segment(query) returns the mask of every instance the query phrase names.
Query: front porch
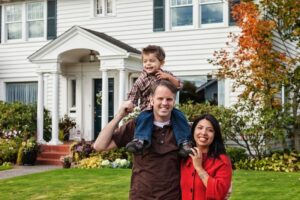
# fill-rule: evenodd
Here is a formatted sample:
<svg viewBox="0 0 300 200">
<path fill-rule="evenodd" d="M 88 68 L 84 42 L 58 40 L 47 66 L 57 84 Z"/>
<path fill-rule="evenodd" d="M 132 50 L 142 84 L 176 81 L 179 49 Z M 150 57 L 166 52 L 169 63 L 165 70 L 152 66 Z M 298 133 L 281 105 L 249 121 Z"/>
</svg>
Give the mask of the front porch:
<svg viewBox="0 0 300 200">
<path fill-rule="evenodd" d="M 63 144 L 58 140 L 59 130 L 58 123 L 62 116 L 67 115 L 76 120 L 76 131 L 84 134 L 80 137 L 89 141 L 95 139 L 98 133 L 108 122 L 124 99 L 129 87 L 130 76 L 141 71 L 141 64 L 140 51 L 103 33 L 98 32 L 80 27 L 74 26 L 54 40 L 43 47 L 27 58 L 32 62 L 38 65 L 37 73 L 38 75 L 38 90 L 37 139 L 40 144 L 56 145 Z M 44 106 L 51 111 L 52 125 L 52 138 L 47 144 L 43 138 L 43 112 Z M 96 101 L 96 96 L 101 90 L 102 98 L 100 106 Z M 91 60 L 91 56 L 96 56 L 92 59 Z"/>
</svg>

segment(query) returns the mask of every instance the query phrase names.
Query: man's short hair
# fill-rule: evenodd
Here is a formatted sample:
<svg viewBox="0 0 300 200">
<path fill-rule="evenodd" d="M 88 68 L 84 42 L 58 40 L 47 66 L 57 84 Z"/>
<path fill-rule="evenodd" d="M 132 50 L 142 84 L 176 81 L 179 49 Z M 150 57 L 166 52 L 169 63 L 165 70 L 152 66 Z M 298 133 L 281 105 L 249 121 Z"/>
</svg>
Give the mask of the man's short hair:
<svg viewBox="0 0 300 200">
<path fill-rule="evenodd" d="M 156 82 L 151 86 L 150 95 L 153 96 L 158 86 L 163 86 L 168 88 L 174 95 L 175 97 L 177 92 L 178 91 L 175 85 L 169 81 L 167 80 L 161 79 L 163 80 L 160 80 Z"/>
<path fill-rule="evenodd" d="M 165 52 L 162 47 L 155 45 L 148 45 L 148 46 L 142 49 L 142 54 L 147 54 L 154 53 L 159 61 L 161 61 L 161 62 L 165 60 Z"/>
</svg>

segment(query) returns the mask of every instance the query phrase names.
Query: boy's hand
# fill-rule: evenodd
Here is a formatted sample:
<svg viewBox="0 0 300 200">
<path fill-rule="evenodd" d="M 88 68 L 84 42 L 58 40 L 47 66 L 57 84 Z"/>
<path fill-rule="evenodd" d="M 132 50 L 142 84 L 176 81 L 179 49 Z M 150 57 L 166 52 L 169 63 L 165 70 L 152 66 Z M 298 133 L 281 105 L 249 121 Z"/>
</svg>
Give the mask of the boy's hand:
<svg viewBox="0 0 300 200">
<path fill-rule="evenodd" d="M 162 79 L 169 80 L 169 76 L 171 76 L 169 74 L 161 71 L 158 71 L 155 75 L 159 80 Z"/>
</svg>

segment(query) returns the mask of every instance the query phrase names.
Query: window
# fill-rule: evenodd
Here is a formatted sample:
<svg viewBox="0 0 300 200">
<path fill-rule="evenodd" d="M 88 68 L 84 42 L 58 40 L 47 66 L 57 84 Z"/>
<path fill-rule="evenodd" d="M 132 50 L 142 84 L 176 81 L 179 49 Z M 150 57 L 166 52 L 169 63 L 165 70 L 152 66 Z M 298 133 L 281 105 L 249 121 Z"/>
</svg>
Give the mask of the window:
<svg viewBox="0 0 300 200">
<path fill-rule="evenodd" d="M 240 0 L 233 0 L 229 2 L 229 25 L 235 25 L 236 22 L 235 21 L 233 18 L 233 17 L 231 13 L 232 11 L 232 7 L 237 4 L 240 3 Z"/>
<path fill-rule="evenodd" d="M 38 2 L 34 3 L 28 3 L 27 6 L 27 24 L 28 38 L 32 38 L 43 37 L 44 35 L 44 4 L 41 2 Z"/>
<path fill-rule="evenodd" d="M 211 76 L 206 76 L 202 75 L 204 76 L 192 76 L 180 77 L 180 78 L 183 82 L 183 87 L 181 91 L 180 89 L 179 96 L 179 103 L 187 103 L 188 101 L 192 101 L 196 103 L 209 103 L 214 105 L 218 105 L 218 82 L 216 79 L 212 79 Z"/>
<path fill-rule="evenodd" d="M 22 6 L 20 5 L 12 5 L 10 6 L 6 6 L 5 9 L 5 18 L 4 16 L 6 27 L 7 38 L 8 40 L 17 39 L 21 39 L 22 37 Z"/>
<path fill-rule="evenodd" d="M 96 0 L 95 3 L 96 13 L 95 11 L 96 15 L 105 16 L 110 16 L 114 14 L 114 10 L 115 4 L 114 0 Z"/>
<path fill-rule="evenodd" d="M 221 0 L 200 0 L 200 7 L 199 9 L 201 14 L 199 15 L 200 17 L 200 23 L 203 24 L 222 23 L 223 23 L 224 19 L 223 18 L 223 1 Z"/>
<path fill-rule="evenodd" d="M 164 0 L 154 0 L 153 3 L 154 10 L 153 15 L 153 31 L 165 31 L 182 29 L 201 28 L 213 27 L 228 26 L 231 22 L 229 13 L 230 5 L 237 3 L 240 0 L 231 0 L 234 2 L 222 0 Z"/>
<path fill-rule="evenodd" d="M 164 18 L 165 12 L 164 13 L 165 5 L 165 1 L 163 0 L 154 0 L 154 4 L 153 19 L 153 27 L 154 31 L 164 31 L 165 29 L 165 22 Z"/>
<path fill-rule="evenodd" d="M 1 40 L 2 42 L 17 41 L 23 41 L 35 39 L 52 39 L 56 38 L 56 0 L 46 0 L 48 1 L 28 2 L 24 2 L 12 4 L 5 5 L 0 8 L 2 12 L 3 20 L 2 18 L 3 24 L 2 26 L 0 20 L 0 25 L 3 34 Z M 46 32 L 46 29 L 51 31 Z"/>
<path fill-rule="evenodd" d="M 71 107 L 76 107 L 76 80 L 71 80 Z"/>
<path fill-rule="evenodd" d="M 21 82 L 17 83 L 6 83 L 6 101 L 9 102 L 13 102 L 17 101 L 21 102 L 25 104 L 28 104 L 37 102 L 37 90 L 38 92 L 37 86 L 37 82 Z"/>
<path fill-rule="evenodd" d="M 192 0 L 172 0 L 171 3 L 171 15 L 172 27 L 181 26 L 188 26 L 193 25 L 193 7 Z"/>
</svg>

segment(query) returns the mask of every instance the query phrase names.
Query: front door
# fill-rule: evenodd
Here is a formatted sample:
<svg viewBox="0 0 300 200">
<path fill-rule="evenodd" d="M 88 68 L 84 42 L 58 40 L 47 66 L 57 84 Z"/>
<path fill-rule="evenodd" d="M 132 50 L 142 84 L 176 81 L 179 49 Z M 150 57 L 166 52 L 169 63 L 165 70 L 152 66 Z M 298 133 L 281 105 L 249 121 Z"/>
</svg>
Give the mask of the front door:
<svg viewBox="0 0 300 200">
<path fill-rule="evenodd" d="M 98 135 L 101 130 L 101 118 L 102 118 L 101 113 L 102 111 L 101 106 L 101 97 L 99 100 L 99 95 L 96 94 L 100 94 L 102 90 L 102 79 L 94 79 L 94 122 L 94 139 L 96 139 Z M 109 92 L 108 90 L 109 97 L 108 102 L 109 109 L 108 107 L 109 115 L 109 121 L 113 118 L 114 112 L 114 80 L 113 78 L 109 78 L 108 81 Z"/>
</svg>

